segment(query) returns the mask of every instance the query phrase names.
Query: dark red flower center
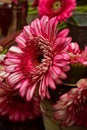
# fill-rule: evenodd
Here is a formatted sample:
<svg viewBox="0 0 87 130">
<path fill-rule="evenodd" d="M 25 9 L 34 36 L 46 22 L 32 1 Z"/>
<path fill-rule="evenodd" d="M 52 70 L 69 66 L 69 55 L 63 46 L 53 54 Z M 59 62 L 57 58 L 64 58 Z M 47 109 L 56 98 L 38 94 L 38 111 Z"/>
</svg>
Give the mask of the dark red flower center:
<svg viewBox="0 0 87 130">
<path fill-rule="evenodd" d="M 27 43 L 27 45 L 25 49 L 23 50 L 24 52 L 22 57 L 21 55 L 21 62 L 20 66 L 22 67 L 21 69 L 23 72 L 24 73 L 28 75 L 28 76 L 33 75 L 41 75 L 41 74 L 46 72 L 47 71 L 49 66 L 52 62 L 51 60 L 52 56 L 52 49 L 50 43 L 48 41 L 41 37 L 36 37 L 32 40 L 27 41 L 26 45 Z"/>
</svg>

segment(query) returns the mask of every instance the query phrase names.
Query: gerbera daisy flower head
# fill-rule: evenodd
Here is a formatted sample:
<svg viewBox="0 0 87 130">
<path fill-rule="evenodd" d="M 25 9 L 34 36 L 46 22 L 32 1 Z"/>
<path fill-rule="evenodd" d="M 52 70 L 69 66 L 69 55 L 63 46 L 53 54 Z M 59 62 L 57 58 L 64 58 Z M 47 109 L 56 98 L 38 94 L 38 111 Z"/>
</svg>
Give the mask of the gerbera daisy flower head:
<svg viewBox="0 0 87 130">
<path fill-rule="evenodd" d="M 38 11 L 40 16 L 47 15 L 47 16 L 52 17 L 57 16 L 57 20 L 61 22 L 66 20 L 67 19 L 72 15 L 72 11 L 75 9 L 76 5 L 76 0 L 40 0 L 39 3 Z"/>
<path fill-rule="evenodd" d="M 79 58 L 80 60 L 81 50 L 78 44 L 79 43 L 73 42 L 69 44 L 68 44 L 66 48 L 65 48 L 68 53 L 70 56 L 70 62 L 73 63 L 80 62 Z"/>
<path fill-rule="evenodd" d="M 19 89 L 19 92 L 22 97 L 26 96 L 26 100 L 30 101 L 32 98 L 34 94 L 36 89 L 37 89 L 39 94 L 42 99 L 46 97 L 46 98 L 50 98 L 49 91 L 48 93 L 48 88 L 55 89 L 56 89 L 56 84 L 58 84 L 62 83 L 62 79 L 64 79 L 67 77 L 66 72 L 67 71 L 70 69 L 69 64 L 69 56 L 64 50 L 65 47 L 71 42 L 72 38 L 67 36 L 69 31 L 68 29 L 65 29 L 59 32 L 56 27 L 57 25 L 56 17 L 50 19 L 46 16 L 44 16 L 39 20 L 40 19 L 35 19 L 29 26 L 25 26 L 22 33 L 16 38 L 16 42 L 19 44 L 16 46 L 12 46 L 9 50 L 6 56 L 5 65 L 6 63 L 6 71 L 10 73 L 9 77 L 8 75 L 8 80 L 10 84 L 14 87 L 15 91 L 17 89 Z"/>
<path fill-rule="evenodd" d="M 25 101 L 24 99 L 19 96 L 18 91 L 15 91 L 7 85 L 7 83 L 0 82 L 0 115 L 3 117 L 9 118 L 11 121 L 15 121 L 16 122 L 21 121 L 19 122 L 24 121 L 30 119 L 30 120 L 35 118 L 40 115 L 40 101 L 39 97 L 33 97 L 31 101 L 29 102 Z"/>
<path fill-rule="evenodd" d="M 68 92 L 61 96 L 60 98 L 54 106 L 52 106 L 56 109 L 56 113 L 55 111 L 54 116 L 55 120 L 60 121 L 62 125 L 69 126 L 74 125 L 81 126 L 79 125 L 86 126 L 87 128 L 87 114 L 86 116 L 87 110 L 87 79 L 80 79 L 77 83 L 76 82 L 77 88 L 73 88 Z"/>
</svg>

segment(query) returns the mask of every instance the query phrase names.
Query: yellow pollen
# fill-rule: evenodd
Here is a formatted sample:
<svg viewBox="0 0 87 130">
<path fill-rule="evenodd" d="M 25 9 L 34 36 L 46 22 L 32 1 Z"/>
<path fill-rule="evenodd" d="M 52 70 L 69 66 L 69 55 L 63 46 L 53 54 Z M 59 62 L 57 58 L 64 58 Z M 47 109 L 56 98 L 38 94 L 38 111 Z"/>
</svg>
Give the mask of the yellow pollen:
<svg viewBox="0 0 87 130">
<path fill-rule="evenodd" d="M 57 11 L 61 6 L 61 2 L 59 1 L 57 1 L 53 3 L 53 10 Z"/>
</svg>

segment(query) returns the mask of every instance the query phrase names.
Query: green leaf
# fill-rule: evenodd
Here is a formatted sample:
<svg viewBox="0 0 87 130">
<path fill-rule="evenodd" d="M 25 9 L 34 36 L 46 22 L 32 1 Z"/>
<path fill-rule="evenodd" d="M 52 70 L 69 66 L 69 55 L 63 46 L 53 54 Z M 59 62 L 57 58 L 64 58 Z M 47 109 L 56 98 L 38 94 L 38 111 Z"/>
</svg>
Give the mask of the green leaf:
<svg viewBox="0 0 87 130">
<path fill-rule="evenodd" d="M 87 5 L 81 6 L 80 4 L 78 7 L 77 5 L 76 11 L 81 12 L 87 12 Z"/>
<path fill-rule="evenodd" d="M 1 54 L 6 54 L 8 50 L 9 49 L 5 49 L 1 52 L 0 53 Z"/>
<path fill-rule="evenodd" d="M 67 27 L 67 26 L 66 22 L 62 22 L 58 24 L 58 28 L 61 30 Z"/>
<path fill-rule="evenodd" d="M 87 76 L 87 66 L 85 65 L 80 64 L 82 63 L 74 63 L 69 66 L 71 67 L 70 71 L 67 72 L 67 79 L 64 80 L 64 83 L 73 84 L 71 85 L 76 84 L 76 82 L 82 78 L 86 78 Z"/>
</svg>

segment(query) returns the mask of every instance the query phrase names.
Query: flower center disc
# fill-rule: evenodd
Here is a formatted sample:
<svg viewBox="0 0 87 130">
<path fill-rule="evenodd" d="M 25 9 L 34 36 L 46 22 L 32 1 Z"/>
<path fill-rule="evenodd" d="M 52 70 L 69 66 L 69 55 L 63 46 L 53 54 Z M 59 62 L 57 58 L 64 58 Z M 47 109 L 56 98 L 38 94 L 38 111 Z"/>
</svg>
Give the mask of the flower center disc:
<svg viewBox="0 0 87 130">
<path fill-rule="evenodd" d="M 38 76 L 47 71 L 49 66 L 50 66 L 51 62 L 52 54 L 52 49 L 50 43 L 43 38 L 39 37 L 36 37 L 32 40 L 28 41 L 27 46 L 24 51 L 23 57 L 21 57 L 21 62 L 22 68 L 21 68 L 23 72 L 24 73 L 28 75 L 29 76 L 38 75 Z"/>
<path fill-rule="evenodd" d="M 61 7 L 61 2 L 59 1 L 57 1 L 53 3 L 53 9 L 54 11 L 58 11 Z"/>
</svg>

